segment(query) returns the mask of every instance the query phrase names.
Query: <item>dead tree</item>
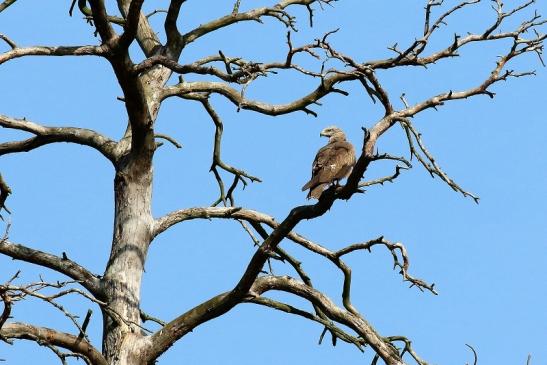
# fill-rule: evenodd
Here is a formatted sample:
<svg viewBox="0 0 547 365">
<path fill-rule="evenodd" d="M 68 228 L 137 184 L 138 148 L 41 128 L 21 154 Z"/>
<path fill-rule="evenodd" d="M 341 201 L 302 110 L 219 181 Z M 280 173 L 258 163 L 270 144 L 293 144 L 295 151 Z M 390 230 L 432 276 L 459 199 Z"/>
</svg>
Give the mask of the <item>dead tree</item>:
<svg viewBox="0 0 547 365">
<path fill-rule="evenodd" d="M 311 26 L 315 11 L 326 10 L 337 0 L 281 0 L 275 5 L 242 10 L 245 5 L 235 1 L 232 13 L 202 24 L 184 34 L 176 24 L 187 15 L 180 11 L 186 0 L 171 0 L 168 9 L 154 12 L 164 17 L 165 44 L 161 42 L 147 15 L 142 12 L 144 0 L 117 0 L 119 13 L 109 14 L 104 0 L 72 0 L 70 15 L 80 12 L 99 37 L 97 44 L 72 46 L 44 45 L 21 47 L 8 35 L 0 34 L 9 49 L 0 54 L 0 64 L 34 56 L 81 56 L 102 58 L 109 63 L 121 88 L 128 122 L 124 138 L 114 140 L 93 130 L 74 127 L 46 126 L 34 121 L 0 115 L 1 127 L 31 133 L 31 138 L 0 143 L 0 155 L 30 151 L 52 143 L 66 142 L 91 147 L 110 161 L 115 170 L 114 190 L 115 198 L 114 226 L 110 258 L 102 275 L 93 273 L 65 255 L 58 256 L 12 242 L 6 233 L 0 243 L 0 254 L 65 274 L 68 281 L 51 283 L 44 281 L 21 285 L 15 284 L 16 274 L 0 286 L 0 296 L 4 305 L 0 320 L 0 339 L 10 343 L 18 339 L 34 341 L 49 348 L 64 362 L 72 356 L 94 365 L 118 364 L 123 365 L 152 364 L 177 341 L 202 324 L 223 315 L 241 303 L 252 303 L 299 316 L 320 324 L 331 337 L 375 352 L 373 363 L 382 361 L 390 365 L 399 365 L 409 361 L 425 364 L 405 336 L 382 337 L 351 302 L 351 270 L 343 260 L 347 254 L 381 245 L 391 253 L 403 279 L 421 290 L 436 294 L 434 285 L 413 276 L 409 271 L 409 258 L 404 245 L 381 237 L 333 251 L 296 233 L 298 223 L 324 215 L 339 200 L 348 200 L 365 187 L 395 180 L 403 170 L 411 167 L 407 158 L 377 153 L 375 147 L 380 137 L 391 128 L 399 126 L 405 131 L 411 155 L 431 174 L 437 176 L 457 192 L 478 201 L 477 197 L 463 189 L 443 171 L 426 147 L 413 118 L 427 109 L 442 107 L 447 102 L 484 95 L 494 98 L 491 85 L 514 78 L 533 75 L 533 71 L 516 72 L 509 67 L 512 60 L 525 54 L 536 53 L 540 60 L 545 36 L 539 31 L 545 20 L 532 11 L 533 0 L 507 10 L 500 0 L 492 1 L 496 18 L 480 32 L 454 36 L 446 40 L 445 47 L 435 51 L 428 49 L 430 39 L 457 13 L 474 6 L 481 0 L 467 0 L 450 7 L 437 0 L 425 2 L 423 31 L 411 44 L 390 46 L 393 55 L 385 59 L 365 60 L 340 52 L 332 40 L 333 31 L 307 44 L 293 44 L 290 33 L 296 29 L 295 7 L 308 9 Z M 210 101 L 211 95 L 220 95 L 237 108 L 272 116 L 300 112 L 316 117 L 318 101 L 330 93 L 348 94 L 340 86 L 355 81 L 384 112 L 381 118 L 365 128 L 357 162 L 345 186 L 334 186 L 325 191 L 317 203 L 295 207 L 280 221 L 264 213 L 236 205 L 234 194 L 237 187 L 260 179 L 223 161 L 221 154 L 223 120 Z M 168 322 L 157 321 L 161 328 L 150 335 L 142 331 L 142 321 L 153 318 L 140 311 L 141 281 L 148 250 L 153 240 L 163 232 L 182 222 L 196 219 L 221 219 L 239 221 L 257 244 L 256 251 L 233 288 L 196 305 Z M 211 170 L 218 183 L 219 196 L 212 206 L 183 208 L 161 217 L 154 217 L 151 210 L 153 169 L 153 158 L 161 139 L 179 146 L 171 137 L 155 133 L 154 124 L 163 101 L 171 98 L 201 105 L 216 127 Z M 409 103 L 403 95 L 392 95 L 384 86 L 377 73 L 405 67 L 424 67 L 456 57 L 462 49 L 473 43 L 491 43 L 500 41 L 509 44 L 492 67 L 489 75 L 473 87 L 463 90 L 449 90 L 416 103 Z M 262 22 L 266 17 L 281 22 L 287 29 L 285 57 L 277 62 L 262 62 L 219 52 L 188 63 L 179 63 L 181 53 L 188 45 L 217 30 L 242 22 Z M 292 70 L 316 81 L 316 88 L 286 104 L 273 104 L 248 98 L 244 91 L 254 81 L 265 76 L 274 77 L 278 70 Z M 339 306 L 312 285 L 312 280 L 298 260 L 279 246 L 286 239 L 327 260 L 342 271 L 341 296 L 344 305 Z M 9 320 L 12 306 L 29 296 L 39 299 L 59 310 L 73 322 L 76 332 L 68 333 Z M 81 322 L 57 300 L 66 295 L 78 295 L 100 307 L 103 319 L 102 350 L 91 343 L 86 334 L 90 314 Z M 381 159 L 398 163 L 392 175 L 368 181 L 362 179 L 369 165 Z M 314 311 L 306 311 L 267 297 L 271 291 L 284 291 L 312 303 Z M 277 260 L 293 269 L 294 277 L 262 274 L 268 260 Z M 295 62 L 296 56 L 317 59 L 337 66 L 309 69 Z M 0 207 L 6 210 L 10 188 L 0 177 Z M 129 48 L 135 42 L 146 56 L 139 60 L 130 55 Z M 506 30 L 506 19 L 520 17 L 519 25 Z M 8 11 L 16 0 L 5 0 L 0 5 L 0 12 Z M 184 75 L 200 76 L 200 81 L 186 81 Z M 227 183 L 222 178 L 228 172 L 234 179 Z M 170 82 L 172 74 L 179 74 L 178 82 Z"/>
</svg>

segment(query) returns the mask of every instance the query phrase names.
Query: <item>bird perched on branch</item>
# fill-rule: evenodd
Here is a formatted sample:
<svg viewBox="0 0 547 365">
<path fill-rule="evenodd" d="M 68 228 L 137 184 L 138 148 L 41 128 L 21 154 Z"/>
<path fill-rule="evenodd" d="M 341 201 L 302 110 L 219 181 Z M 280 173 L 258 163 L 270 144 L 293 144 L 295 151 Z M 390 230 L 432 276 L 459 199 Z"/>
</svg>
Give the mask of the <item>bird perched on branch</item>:
<svg viewBox="0 0 547 365">
<path fill-rule="evenodd" d="M 302 187 L 302 191 L 310 189 L 307 198 L 312 198 L 319 199 L 323 191 L 331 184 L 338 184 L 340 180 L 349 175 L 356 161 L 354 149 L 353 145 L 347 141 L 344 132 L 339 128 L 335 126 L 330 126 L 321 131 L 320 136 L 329 137 L 328 143 L 319 150 L 313 162 L 312 169 L 312 179 Z"/>
</svg>

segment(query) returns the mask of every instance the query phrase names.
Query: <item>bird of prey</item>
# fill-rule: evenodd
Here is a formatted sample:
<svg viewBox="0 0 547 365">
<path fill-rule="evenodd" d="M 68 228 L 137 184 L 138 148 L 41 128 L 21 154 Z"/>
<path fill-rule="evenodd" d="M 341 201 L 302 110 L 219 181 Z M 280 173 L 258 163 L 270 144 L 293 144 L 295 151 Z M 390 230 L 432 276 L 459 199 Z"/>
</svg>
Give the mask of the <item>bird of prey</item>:
<svg viewBox="0 0 547 365">
<path fill-rule="evenodd" d="M 310 189 L 307 198 L 313 198 L 318 199 L 326 188 L 333 183 L 338 184 L 340 180 L 349 175 L 356 161 L 354 149 L 353 145 L 347 141 L 344 132 L 339 128 L 335 126 L 330 126 L 321 131 L 320 136 L 329 137 L 328 143 L 319 150 L 313 162 L 312 169 L 312 179 L 302 187 L 302 191 Z"/>
</svg>

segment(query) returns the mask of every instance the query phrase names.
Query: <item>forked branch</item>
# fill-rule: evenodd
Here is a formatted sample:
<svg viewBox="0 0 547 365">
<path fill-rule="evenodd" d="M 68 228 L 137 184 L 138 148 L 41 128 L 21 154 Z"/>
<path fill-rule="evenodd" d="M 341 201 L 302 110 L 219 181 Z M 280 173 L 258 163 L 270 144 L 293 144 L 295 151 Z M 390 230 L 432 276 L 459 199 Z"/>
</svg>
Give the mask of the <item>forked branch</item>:
<svg viewBox="0 0 547 365">
<path fill-rule="evenodd" d="M 246 180 L 247 179 L 251 182 L 262 182 L 259 178 L 251 175 L 242 170 L 233 167 L 225 163 L 221 158 L 221 145 L 223 129 L 223 124 L 221 119 L 212 106 L 207 97 L 200 100 L 202 104 L 215 126 L 215 132 L 212 164 L 210 169 L 214 174 L 220 189 L 220 197 L 211 205 L 215 206 L 220 203 L 234 205 L 234 200 L 233 193 L 239 181 L 242 183 L 244 188 L 248 184 Z M 226 194 L 225 192 L 224 183 L 218 171 L 218 168 L 230 173 L 234 176 L 234 181 Z"/>
</svg>

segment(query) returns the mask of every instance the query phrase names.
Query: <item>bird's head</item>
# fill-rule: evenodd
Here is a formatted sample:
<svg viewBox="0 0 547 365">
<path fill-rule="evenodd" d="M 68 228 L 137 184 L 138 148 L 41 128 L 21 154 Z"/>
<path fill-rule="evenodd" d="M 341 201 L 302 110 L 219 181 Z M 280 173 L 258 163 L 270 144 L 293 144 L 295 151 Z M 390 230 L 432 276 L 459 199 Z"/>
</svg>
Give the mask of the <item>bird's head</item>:
<svg viewBox="0 0 547 365">
<path fill-rule="evenodd" d="M 333 138 L 338 138 L 345 139 L 345 135 L 343 131 L 339 128 L 335 126 L 329 126 L 324 129 L 320 132 L 320 136 L 324 137 Z"/>
</svg>

